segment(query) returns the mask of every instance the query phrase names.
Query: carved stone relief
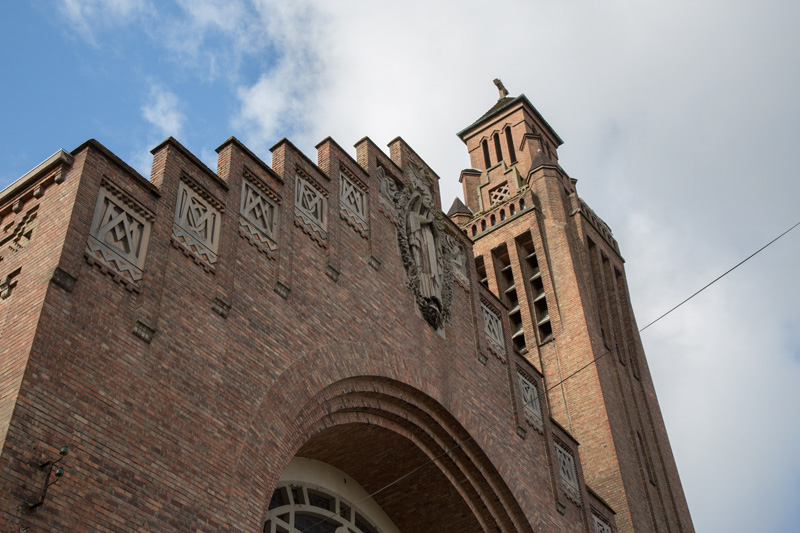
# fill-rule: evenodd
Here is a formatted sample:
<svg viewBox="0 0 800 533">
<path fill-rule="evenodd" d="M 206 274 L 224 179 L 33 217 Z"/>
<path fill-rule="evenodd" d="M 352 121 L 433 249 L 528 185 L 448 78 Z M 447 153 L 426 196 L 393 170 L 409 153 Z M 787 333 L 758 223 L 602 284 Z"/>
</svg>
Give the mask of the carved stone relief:
<svg viewBox="0 0 800 533">
<path fill-rule="evenodd" d="M 502 361 L 506 361 L 506 354 L 502 323 L 500 318 L 496 312 L 492 310 L 483 303 L 481 303 L 486 336 L 489 349 L 492 353 Z"/>
<path fill-rule="evenodd" d="M 407 277 L 406 284 L 413 291 L 417 305 L 422 315 L 429 324 L 437 329 L 441 328 L 449 318 L 453 294 L 453 263 L 451 257 L 451 249 L 445 236 L 443 213 L 434 208 L 432 193 L 432 185 L 426 171 L 412 162 L 408 171 L 409 185 L 397 191 L 394 197 L 395 213 L 403 215 L 398 217 L 397 231 L 398 242 Z"/>
<path fill-rule="evenodd" d="M 327 199 L 326 195 L 309 181 L 297 175 L 295 183 L 295 214 L 300 227 L 320 244 L 324 246 L 325 241 L 327 237 Z"/>
<path fill-rule="evenodd" d="M 366 206 L 366 195 L 362 187 L 353 180 L 344 172 L 340 172 L 340 216 L 346 221 L 364 237 L 367 237 L 368 222 L 368 218 Z"/>
<path fill-rule="evenodd" d="M 593 514 L 592 516 L 594 533 L 613 533 L 612 528 L 604 520 Z"/>
<path fill-rule="evenodd" d="M 577 474 L 573 456 L 561 445 L 555 441 L 555 447 L 559 472 L 562 483 L 562 488 L 569 499 L 576 503 L 580 502 L 580 494 L 578 484 Z"/>
<path fill-rule="evenodd" d="M 123 193 L 109 182 L 104 180 L 99 192 L 85 254 L 89 262 L 125 281 L 129 282 L 138 287 L 142 276 L 151 229 L 153 215 Z"/>
<path fill-rule="evenodd" d="M 379 209 L 383 214 L 396 223 L 398 218 L 395 203 L 395 199 L 400 188 L 394 178 L 386 174 L 383 167 L 378 166 L 377 173 L 379 188 Z"/>
<path fill-rule="evenodd" d="M 274 257 L 274 253 L 277 249 L 277 243 L 279 214 L 278 205 L 274 198 L 270 198 L 266 192 L 246 179 L 243 181 L 239 223 L 240 233 L 269 257 Z"/>
<path fill-rule="evenodd" d="M 209 270 L 216 264 L 218 257 L 218 250 L 222 216 L 220 206 L 213 204 L 211 199 L 202 195 L 200 190 L 182 181 L 179 185 L 178 196 L 172 232 L 172 241 L 180 244 L 198 264 Z"/>
<path fill-rule="evenodd" d="M 523 412 L 526 422 L 540 433 L 543 433 L 543 422 L 540 402 L 537 387 L 520 372 L 518 372 L 518 380 L 520 387 L 522 402 Z"/>
<path fill-rule="evenodd" d="M 463 245 L 457 242 L 455 238 L 449 235 L 445 235 L 451 251 L 451 258 L 453 266 L 453 274 L 456 281 L 463 287 L 468 290 L 469 286 L 467 274 L 467 256 L 466 251 Z"/>
</svg>

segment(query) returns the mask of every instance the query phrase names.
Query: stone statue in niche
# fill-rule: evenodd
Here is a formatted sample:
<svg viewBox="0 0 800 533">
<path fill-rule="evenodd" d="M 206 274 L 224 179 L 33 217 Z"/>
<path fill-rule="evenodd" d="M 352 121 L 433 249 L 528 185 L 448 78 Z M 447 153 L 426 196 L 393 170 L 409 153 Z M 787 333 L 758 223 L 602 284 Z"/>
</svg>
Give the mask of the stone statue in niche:
<svg viewBox="0 0 800 533">
<path fill-rule="evenodd" d="M 408 238 L 412 259 L 417 268 L 420 279 L 420 289 L 423 297 L 441 299 L 441 284 L 442 270 L 439 259 L 433 230 L 434 218 L 432 202 L 426 195 L 414 195 L 407 217 Z"/>
<path fill-rule="evenodd" d="M 425 320 L 436 329 L 440 329 L 449 318 L 452 299 L 453 271 L 452 248 L 445 236 L 443 214 L 434 207 L 431 180 L 424 169 L 412 162 L 408 170 L 408 185 L 397 190 L 393 196 L 395 212 L 402 216 L 397 217 L 397 228 L 398 242 L 407 276 L 406 284 L 414 293 L 417 306 Z"/>
</svg>

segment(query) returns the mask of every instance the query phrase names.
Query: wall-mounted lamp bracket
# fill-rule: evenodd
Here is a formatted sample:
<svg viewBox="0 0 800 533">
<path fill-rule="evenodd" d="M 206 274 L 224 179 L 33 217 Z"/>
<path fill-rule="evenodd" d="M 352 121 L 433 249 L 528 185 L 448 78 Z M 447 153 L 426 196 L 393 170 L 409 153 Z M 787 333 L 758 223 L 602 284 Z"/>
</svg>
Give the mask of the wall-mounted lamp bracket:
<svg viewBox="0 0 800 533">
<path fill-rule="evenodd" d="M 47 492 L 48 488 L 58 482 L 64 474 L 64 469 L 60 466 L 56 466 L 69 452 L 68 446 L 64 444 L 59 451 L 60 457 L 54 461 L 46 461 L 38 464 L 39 469 L 46 472 L 44 483 L 40 491 L 38 500 L 34 503 L 28 503 L 28 509 L 33 510 L 43 505 Z M 50 481 L 51 475 L 55 475 L 56 479 L 54 481 Z"/>
</svg>

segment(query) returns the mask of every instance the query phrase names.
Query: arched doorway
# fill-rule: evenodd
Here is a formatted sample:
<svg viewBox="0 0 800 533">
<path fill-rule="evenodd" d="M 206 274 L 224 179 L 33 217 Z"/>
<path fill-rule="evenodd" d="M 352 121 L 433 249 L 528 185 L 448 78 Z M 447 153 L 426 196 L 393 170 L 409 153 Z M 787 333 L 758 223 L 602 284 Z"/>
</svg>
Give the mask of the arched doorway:
<svg viewBox="0 0 800 533">
<path fill-rule="evenodd" d="M 367 343 L 334 343 L 310 351 L 283 373 L 262 396 L 245 436 L 232 458 L 231 485 L 227 492 L 228 520 L 232 527 L 262 529 L 269 516 L 270 500 L 287 467 L 295 457 L 318 460 L 346 473 L 373 494 L 374 499 L 401 531 L 477 531 L 533 533 L 532 522 L 537 523 L 535 514 L 528 517 L 505 480 L 518 484 L 524 482 L 484 428 L 479 413 L 467 408 L 473 404 L 454 397 L 445 375 L 422 355 L 373 342 Z"/>
<path fill-rule="evenodd" d="M 299 515 L 290 516 L 294 529 L 264 529 L 270 533 L 382 533 L 424 531 L 483 532 L 483 528 L 451 479 L 410 440 L 384 427 L 363 423 L 350 423 L 329 428 L 318 434 L 301 447 L 282 475 L 271 500 L 269 518 L 288 513 L 287 503 L 307 505 L 296 508 Z M 363 517 L 358 526 L 355 521 L 357 516 Z M 319 487 L 324 490 L 325 497 L 320 496 Z M 306 469 L 301 475 L 297 474 L 301 467 Z M 318 505 L 312 506 L 312 498 L 316 499 Z M 331 472 L 341 473 L 335 478 Z M 297 527 L 298 522 L 308 528 Z M 337 527 L 347 528 L 338 532 Z M 290 494 L 296 488 L 299 492 Z"/>
<path fill-rule="evenodd" d="M 361 509 L 365 505 L 374 505 L 398 531 L 476 532 L 481 531 L 532 531 L 517 502 L 513 498 L 494 465 L 461 425 L 439 404 L 418 390 L 396 381 L 363 376 L 336 382 L 319 391 L 303 411 L 288 441 L 295 442 L 293 454 L 288 457 L 286 469 L 276 477 L 269 492 L 273 497 L 267 510 L 266 501 L 262 522 L 270 533 L 294 533 L 307 531 L 293 523 L 298 519 L 305 527 L 314 526 L 306 533 L 361 533 L 365 530 L 334 515 L 341 512 L 343 500 L 346 508 Z M 300 459 L 318 462 L 334 469 L 363 489 L 363 496 L 355 500 L 341 493 L 342 485 L 332 486 L 315 477 L 306 477 L 294 483 L 301 491 L 296 499 L 288 493 L 293 462 Z M 327 514 L 319 514 L 326 506 L 312 506 L 309 497 L 302 495 L 311 485 L 319 498 L 319 487 L 326 487 L 324 499 L 332 500 Z M 295 514 L 282 519 L 281 529 L 277 528 L 278 506 L 285 506 L 284 515 L 295 505 Z M 393 529 L 382 527 L 376 520 L 366 520 L 377 529 L 365 533 L 388 533 Z M 304 515 L 305 510 L 317 517 L 316 524 Z"/>
<path fill-rule="evenodd" d="M 268 514 L 263 533 L 401 533 L 399 529 L 359 483 L 346 473 L 326 463 L 301 457 L 294 457 L 284 471 L 270 501 Z"/>
</svg>

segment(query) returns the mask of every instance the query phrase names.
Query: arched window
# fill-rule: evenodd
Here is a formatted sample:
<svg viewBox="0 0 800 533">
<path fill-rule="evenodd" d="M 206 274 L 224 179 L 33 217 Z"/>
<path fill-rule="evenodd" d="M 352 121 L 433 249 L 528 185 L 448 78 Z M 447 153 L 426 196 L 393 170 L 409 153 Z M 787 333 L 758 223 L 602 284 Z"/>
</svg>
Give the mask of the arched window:
<svg viewBox="0 0 800 533">
<path fill-rule="evenodd" d="M 485 220 L 481 220 L 481 231 L 485 231 L 486 229 L 486 220 L 484 219 Z"/>
<path fill-rule="evenodd" d="M 500 139 L 499 135 L 495 132 L 494 139 L 494 143 L 497 156 L 497 161 L 499 162 L 503 160 L 503 156 L 502 152 Z"/>
<path fill-rule="evenodd" d="M 477 225 L 473 225 L 472 228 L 472 236 L 475 236 L 477 233 Z"/>
<path fill-rule="evenodd" d="M 520 211 L 521 209 L 522 211 L 525 207 L 525 202 L 524 198 L 521 198 L 519 204 Z"/>
<path fill-rule="evenodd" d="M 485 164 L 486 168 L 488 169 L 491 165 L 491 163 L 489 153 L 488 143 L 486 139 L 483 139 L 482 143 L 482 147 Z"/>
<path fill-rule="evenodd" d="M 505 220 L 506 216 L 505 211 L 504 209 L 501 209 L 500 214 L 500 219 L 501 221 Z"/>
<path fill-rule="evenodd" d="M 496 223 L 496 218 L 494 214 L 492 214 L 490 218 L 491 227 L 492 225 L 493 227 Z"/>
<path fill-rule="evenodd" d="M 515 207 L 513 203 L 512 203 L 510 204 L 509 205 L 510 214 L 512 217 L 515 213 Z"/>
<path fill-rule="evenodd" d="M 269 504 L 269 509 L 263 531 L 267 533 L 301 532 L 308 531 L 323 533 L 341 531 L 364 533 L 377 533 L 379 530 L 361 509 L 354 507 L 351 502 L 325 488 L 305 483 L 291 483 L 282 482 L 274 491 Z M 336 509 L 342 509 L 337 514 Z M 384 517 L 379 515 L 379 519 Z"/>
<path fill-rule="evenodd" d="M 516 158 L 511 130 L 508 126 L 505 129 L 507 144 L 509 155 L 509 159 L 511 163 L 516 162 Z"/>
</svg>

